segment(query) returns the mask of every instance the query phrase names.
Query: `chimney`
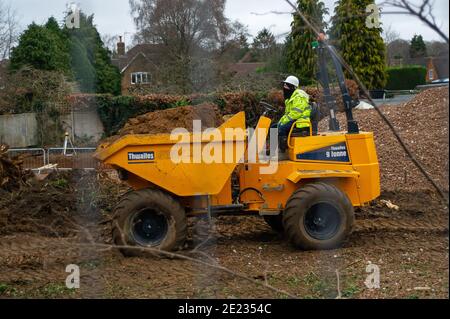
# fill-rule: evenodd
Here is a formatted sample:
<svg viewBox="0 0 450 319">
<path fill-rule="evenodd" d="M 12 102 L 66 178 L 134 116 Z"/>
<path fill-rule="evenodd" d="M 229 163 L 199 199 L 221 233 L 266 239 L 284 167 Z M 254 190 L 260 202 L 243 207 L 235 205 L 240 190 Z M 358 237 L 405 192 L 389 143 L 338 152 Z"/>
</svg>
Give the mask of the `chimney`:
<svg viewBox="0 0 450 319">
<path fill-rule="evenodd" d="M 122 36 L 118 37 L 120 38 L 119 42 L 117 44 L 117 54 L 120 56 L 124 56 L 125 54 L 125 44 L 122 40 Z"/>
</svg>

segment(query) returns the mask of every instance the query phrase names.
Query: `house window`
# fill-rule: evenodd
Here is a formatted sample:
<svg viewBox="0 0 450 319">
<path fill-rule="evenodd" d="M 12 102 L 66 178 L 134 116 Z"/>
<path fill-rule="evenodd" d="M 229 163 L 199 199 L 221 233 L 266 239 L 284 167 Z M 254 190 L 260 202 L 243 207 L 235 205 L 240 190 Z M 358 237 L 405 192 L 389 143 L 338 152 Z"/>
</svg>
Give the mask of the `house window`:
<svg viewBox="0 0 450 319">
<path fill-rule="evenodd" d="M 151 78 L 149 73 L 145 72 L 136 72 L 131 74 L 131 84 L 146 84 L 150 83 Z"/>
</svg>

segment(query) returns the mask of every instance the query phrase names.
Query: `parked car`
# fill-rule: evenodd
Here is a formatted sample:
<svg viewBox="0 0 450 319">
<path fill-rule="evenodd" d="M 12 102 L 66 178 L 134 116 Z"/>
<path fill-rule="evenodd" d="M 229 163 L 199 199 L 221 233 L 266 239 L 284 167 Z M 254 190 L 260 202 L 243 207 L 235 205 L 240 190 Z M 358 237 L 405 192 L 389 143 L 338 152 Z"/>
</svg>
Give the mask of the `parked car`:
<svg viewBox="0 0 450 319">
<path fill-rule="evenodd" d="M 440 84 L 449 83 L 449 78 L 444 78 L 446 79 L 440 79 L 433 81 L 432 80 L 432 84 Z"/>
</svg>

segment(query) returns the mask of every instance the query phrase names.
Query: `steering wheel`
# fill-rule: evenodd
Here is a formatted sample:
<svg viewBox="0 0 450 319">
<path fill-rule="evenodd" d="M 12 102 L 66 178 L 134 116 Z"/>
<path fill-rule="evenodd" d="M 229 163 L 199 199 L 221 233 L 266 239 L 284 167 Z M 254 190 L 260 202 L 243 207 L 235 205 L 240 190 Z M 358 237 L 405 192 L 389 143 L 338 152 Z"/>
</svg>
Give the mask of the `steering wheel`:
<svg viewBox="0 0 450 319">
<path fill-rule="evenodd" d="M 277 111 L 272 105 L 266 102 L 262 101 L 259 102 L 260 106 L 262 106 L 265 110 L 265 112 L 261 115 L 265 116 L 270 113 L 272 113 L 270 112 L 276 113 Z"/>
</svg>

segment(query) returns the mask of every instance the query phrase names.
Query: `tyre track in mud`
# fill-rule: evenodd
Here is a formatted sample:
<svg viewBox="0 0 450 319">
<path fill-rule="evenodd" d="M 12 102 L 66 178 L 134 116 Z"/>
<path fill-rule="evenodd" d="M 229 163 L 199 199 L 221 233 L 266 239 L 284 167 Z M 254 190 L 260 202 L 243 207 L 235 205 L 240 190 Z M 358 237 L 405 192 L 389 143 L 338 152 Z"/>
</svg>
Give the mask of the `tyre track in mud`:
<svg viewBox="0 0 450 319">
<path fill-rule="evenodd" d="M 15 236 L 10 238 L 2 238 L 0 241 L 0 281 L 6 274 L 8 279 L 15 273 L 19 278 L 27 275 L 27 271 L 33 272 L 38 271 L 46 272 L 46 269 L 51 268 L 55 265 L 64 265 L 86 263 L 100 259 L 107 255 L 105 252 L 95 247 L 89 247 L 73 238 L 53 238 L 22 236 L 18 238 Z"/>
<path fill-rule="evenodd" d="M 353 230 L 354 233 L 398 232 L 419 233 L 434 233 L 443 234 L 448 233 L 449 229 L 448 220 L 448 216 L 442 214 L 440 215 L 435 214 L 434 216 L 430 215 L 426 216 L 427 220 L 410 218 L 406 219 L 392 219 L 381 217 L 373 218 L 373 215 L 369 218 L 356 218 Z M 245 222 L 245 224 L 252 223 L 252 226 L 239 227 L 239 225 L 231 225 L 231 227 L 226 227 L 220 224 L 216 232 L 219 237 L 224 237 L 229 239 L 246 237 L 253 238 L 258 236 L 263 237 L 270 238 L 272 237 L 275 241 L 275 236 L 271 236 L 273 233 L 269 226 L 267 225 L 257 217 L 249 217 Z"/>
<path fill-rule="evenodd" d="M 393 251 L 421 251 L 432 254 L 437 253 L 441 254 L 448 251 L 448 216 L 447 212 L 439 213 L 435 206 L 419 211 L 416 218 L 412 210 L 408 209 L 395 212 L 387 209 L 367 210 L 357 214 L 352 234 L 349 239 L 344 245 L 344 249 L 360 248 Z M 49 273 L 46 269 L 53 268 L 57 265 L 73 263 L 81 263 L 96 259 L 100 259 L 104 256 L 112 257 L 111 251 L 106 252 L 78 237 L 64 238 L 51 238 L 43 236 L 38 237 L 34 234 L 18 234 L 1 238 L 0 243 L 0 280 L 47 280 L 61 275 L 61 270 L 54 274 Z M 275 246 L 281 245 L 284 250 L 286 246 L 283 236 L 272 231 L 270 227 L 259 217 L 247 216 L 240 218 L 220 218 L 214 221 L 214 227 L 210 233 L 211 237 L 210 244 L 205 245 L 204 249 L 208 250 L 212 245 L 224 246 L 249 240 L 249 245 L 266 243 Z M 187 280 L 192 277 L 193 270 L 198 269 L 198 265 L 178 260 L 156 259 L 151 261 L 152 267 L 168 278 L 174 278 L 173 273 Z M 114 263 L 130 265 L 142 263 L 137 259 L 124 259 L 118 258 Z M 184 250 L 183 254 L 189 254 L 193 250 Z M 102 238 L 105 243 L 108 238 Z"/>
<path fill-rule="evenodd" d="M 57 283 L 63 284 L 67 275 L 65 265 L 73 263 L 83 266 L 81 279 L 84 284 L 80 295 L 94 298 L 108 296 L 112 291 L 114 296 L 128 296 L 125 288 L 132 282 L 134 295 L 139 291 L 147 297 L 160 298 L 187 296 L 195 297 L 203 291 L 207 291 L 213 283 L 217 287 L 228 287 L 233 280 L 230 276 L 213 272 L 209 273 L 207 268 L 188 261 L 173 259 L 153 259 L 113 257 L 109 251 L 104 263 L 94 269 L 86 269 L 82 261 L 90 261 L 93 255 L 102 261 L 99 248 L 86 246 L 76 238 L 36 238 L 30 237 L 19 241 L 14 237 L 0 240 L 0 282 L 36 288 L 37 293 L 47 285 Z M 377 252 L 397 255 L 405 253 L 410 255 L 423 254 L 429 259 L 440 260 L 448 253 L 448 227 L 420 221 L 396 221 L 358 220 L 353 233 L 343 248 L 343 253 L 360 255 L 362 251 L 372 254 Z M 229 229 L 227 224 L 219 224 L 217 228 L 226 230 L 225 236 L 218 232 L 219 240 L 213 241 L 214 245 L 225 246 L 240 243 L 248 237 L 250 242 L 245 252 L 250 254 L 261 237 L 268 237 L 268 243 L 277 251 L 274 256 L 279 256 L 281 250 L 289 254 L 289 246 L 263 222 L 250 217 L 243 222 L 249 223 L 244 232 L 231 237 L 231 233 L 237 231 L 238 223 Z M 229 259 L 224 263 L 234 269 L 237 264 Z M 155 296 L 153 287 L 158 287 L 159 291 Z M 218 257 L 225 257 L 222 250 Z M 183 254 L 190 252 L 184 250 Z"/>
<path fill-rule="evenodd" d="M 359 248 L 363 247 L 369 250 L 396 251 L 411 251 L 424 254 L 437 254 L 441 257 L 443 253 L 448 253 L 449 245 L 449 240 L 448 235 L 434 236 L 431 234 L 426 232 L 420 233 L 406 233 L 390 232 L 382 231 L 384 232 L 368 233 L 353 233 L 343 247 L 345 249 Z"/>
<path fill-rule="evenodd" d="M 88 243 L 82 242 L 77 238 L 55 238 L 24 236 L 20 238 L 14 236 L 3 238 L 0 242 L 0 265 L 8 265 L 12 263 L 7 261 L 17 260 L 19 265 L 26 255 L 31 260 L 45 259 L 48 262 L 52 260 L 60 260 L 78 258 L 83 258 L 83 254 L 87 259 L 92 251 L 100 250 L 95 247 L 89 247 Z M 383 218 L 369 219 L 356 219 L 352 234 L 366 235 L 370 235 L 387 232 L 394 233 L 428 234 L 432 233 L 442 237 L 448 234 L 449 229 L 447 216 L 441 216 L 438 218 L 434 218 L 429 221 L 409 219 L 397 220 Z M 211 233 L 213 243 L 221 244 L 223 239 L 228 242 L 230 240 L 241 240 L 245 238 L 251 238 L 258 239 L 262 237 L 271 241 L 279 242 L 279 238 L 272 231 L 269 226 L 256 217 L 246 217 L 244 220 L 245 225 L 241 227 L 239 223 L 228 224 L 219 222 Z M 79 247 L 82 243 L 84 248 Z M 39 256 L 43 254 L 44 252 L 46 256 Z M 397 240 L 402 241 L 401 237 Z"/>
<path fill-rule="evenodd" d="M 425 232 L 444 233 L 449 231 L 448 223 L 448 218 L 446 222 L 443 217 L 442 220 L 425 221 L 417 220 L 392 220 L 380 218 L 372 219 L 356 220 L 354 227 L 354 232 L 380 232 L 384 231 L 395 232 L 406 232 L 421 233 Z"/>
<path fill-rule="evenodd" d="M 80 247 L 81 242 L 74 238 L 73 239 L 65 238 L 25 237 L 19 240 L 14 237 L 9 238 L 3 238 L 0 243 L 0 264 L 6 265 L 5 258 L 20 258 L 27 254 L 31 257 L 38 257 L 39 253 L 45 252 L 45 259 L 48 261 L 54 259 L 70 259 L 76 257 L 84 257 Z M 356 220 L 353 233 L 364 234 L 373 234 L 386 232 L 397 233 L 395 232 L 410 233 L 432 233 L 443 236 L 447 235 L 449 228 L 446 218 L 441 218 L 441 220 L 430 221 L 410 220 L 391 220 L 379 218 L 380 219 L 370 219 Z M 244 237 L 256 237 L 261 236 L 278 241 L 269 227 L 262 223 L 256 223 L 251 227 L 246 227 L 242 230 L 235 229 L 223 231 L 226 226 L 220 225 L 212 234 L 214 239 L 219 239 L 224 238 L 230 240 L 240 240 Z M 98 250 L 98 248 L 88 246 L 88 243 L 83 243 L 83 249 L 88 258 L 89 256 L 88 250 Z M 220 244 L 220 240 L 216 241 L 212 241 Z"/>
</svg>

